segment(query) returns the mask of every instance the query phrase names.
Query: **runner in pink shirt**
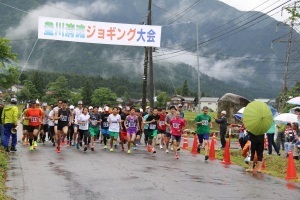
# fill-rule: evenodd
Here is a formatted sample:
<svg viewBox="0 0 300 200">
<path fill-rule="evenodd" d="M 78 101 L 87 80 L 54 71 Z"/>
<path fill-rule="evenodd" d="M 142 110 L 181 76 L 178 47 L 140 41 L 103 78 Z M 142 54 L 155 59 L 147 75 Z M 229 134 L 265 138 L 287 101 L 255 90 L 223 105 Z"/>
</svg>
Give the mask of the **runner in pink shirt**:
<svg viewBox="0 0 300 200">
<path fill-rule="evenodd" d="M 176 114 L 175 118 L 171 119 L 170 123 L 172 139 L 174 154 L 175 152 L 175 158 L 178 159 L 179 159 L 179 156 L 177 150 L 180 145 L 181 137 L 183 130 L 183 129 L 185 125 L 185 121 L 181 118 L 180 117 L 180 112 L 177 111 Z"/>
</svg>

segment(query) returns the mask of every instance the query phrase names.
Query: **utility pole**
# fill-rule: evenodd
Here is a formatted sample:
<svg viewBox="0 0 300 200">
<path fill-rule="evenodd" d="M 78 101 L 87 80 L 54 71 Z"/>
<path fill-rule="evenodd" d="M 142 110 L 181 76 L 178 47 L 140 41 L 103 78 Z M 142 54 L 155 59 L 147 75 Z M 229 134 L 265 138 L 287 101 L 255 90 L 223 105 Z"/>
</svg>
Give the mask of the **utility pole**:
<svg viewBox="0 0 300 200">
<path fill-rule="evenodd" d="M 152 54 L 153 52 L 152 47 L 148 47 L 148 51 L 149 67 L 149 93 L 150 107 L 154 108 L 154 83 L 153 66 L 153 58 Z M 148 9 L 148 25 L 152 25 L 152 0 L 149 0 Z"/>
<path fill-rule="evenodd" d="M 197 44 L 197 60 L 198 76 L 198 109 L 200 113 L 201 109 L 201 105 L 200 101 L 201 97 L 200 82 L 200 70 L 199 55 L 199 42 L 198 27 L 198 19 L 196 22 L 196 28 Z"/>
<path fill-rule="evenodd" d="M 282 83 L 282 89 L 281 93 L 279 97 L 279 101 L 278 108 L 280 110 L 284 108 L 286 101 L 287 101 L 286 96 L 288 90 L 287 81 L 288 78 L 290 61 L 292 48 L 293 37 L 295 21 L 295 16 L 291 17 L 289 32 L 288 37 L 287 39 L 281 39 L 284 38 L 283 36 L 276 39 L 272 41 L 272 43 L 277 42 L 288 43 L 287 48 L 285 60 L 285 68 Z M 296 10 L 297 8 L 297 2 L 295 2 L 293 7 L 291 7 L 291 9 Z"/>
<path fill-rule="evenodd" d="M 147 80 L 148 64 L 148 49 L 149 48 L 145 47 L 145 52 L 144 67 L 143 85 L 143 89 L 142 104 L 142 108 L 145 113 L 146 109 L 146 104 L 147 106 L 146 98 L 147 94 L 146 96 L 147 92 Z"/>
</svg>

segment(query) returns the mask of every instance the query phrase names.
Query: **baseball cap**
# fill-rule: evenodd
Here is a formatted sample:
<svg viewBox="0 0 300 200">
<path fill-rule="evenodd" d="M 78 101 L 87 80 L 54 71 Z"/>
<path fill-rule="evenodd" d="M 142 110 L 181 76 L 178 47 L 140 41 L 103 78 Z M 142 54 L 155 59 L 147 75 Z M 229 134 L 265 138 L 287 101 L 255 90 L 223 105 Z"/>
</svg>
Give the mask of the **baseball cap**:
<svg viewBox="0 0 300 200">
<path fill-rule="evenodd" d="M 36 104 L 40 104 L 39 100 L 37 98 L 36 103 Z"/>
<path fill-rule="evenodd" d="M 17 101 L 17 99 L 15 98 L 11 98 L 10 102 L 12 103 L 16 103 Z"/>
<path fill-rule="evenodd" d="M 89 106 L 89 110 L 93 109 L 93 107 L 91 106 Z"/>
<path fill-rule="evenodd" d="M 30 100 L 31 105 L 32 104 L 36 104 L 36 100 Z"/>
<path fill-rule="evenodd" d="M 48 105 L 47 104 L 45 101 L 43 104 L 42 102 L 42 105 L 43 107 Z"/>
<path fill-rule="evenodd" d="M 146 109 L 149 109 L 150 107 L 151 106 L 146 106 Z"/>
<path fill-rule="evenodd" d="M 221 114 L 225 114 L 226 116 L 226 111 L 224 109 L 221 113 Z"/>
<path fill-rule="evenodd" d="M 78 101 L 78 105 L 82 105 L 84 103 L 82 101 Z"/>
<path fill-rule="evenodd" d="M 182 104 L 179 104 L 178 107 L 182 107 Z"/>
<path fill-rule="evenodd" d="M 109 111 L 109 107 L 107 105 L 104 109 L 105 111 Z"/>
<path fill-rule="evenodd" d="M 68 108 L 73 109 L 74 109 L 74 106 L 72 105 Z"/>
</svg>

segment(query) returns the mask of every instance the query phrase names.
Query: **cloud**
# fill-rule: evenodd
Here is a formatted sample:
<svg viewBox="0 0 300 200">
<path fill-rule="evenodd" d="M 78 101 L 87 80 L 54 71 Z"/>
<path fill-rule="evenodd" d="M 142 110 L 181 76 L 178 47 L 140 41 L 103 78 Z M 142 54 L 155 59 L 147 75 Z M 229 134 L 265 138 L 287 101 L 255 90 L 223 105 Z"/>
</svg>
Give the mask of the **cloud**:
<svg viewBox="0 0 300 200">
<path fill-rule="evenodd" d="M 35 32 L 37 36 L 38 22 L 38 17 L 40 16 L 62 18 L 79 19 L 84 20 L 88 20 L 81 17 L 87 18 L 91 18 L 96 15 L 98 16 L 100 15 L 105 16 L 109 14 L 118 8 L 114 5 L 106 1 L 97 0 L 92 3 L 83 5 L 81 4 L 71 4 L 64 2 L 50 3 L 54 6 L 44 5 L 40 6 L 35 9 L 29 11 L 29 13 L 24 16 L 20 21 L 18 25 L 14 27 L 10 27 L 6 32 L 6 37 L 13 39 L 28 38 L 32 38 L 32 33 Z M 71 13 L 77 14 L 75 15 Z"/>
<path fill-rule="evenodd" d="M 244 86 L 249 86 L 250 82 L 249 78 L 249 74 L 255 73 L 255 68 L 251 66 L 245 66 L 241 68 L 242 63 L 248 59 L 250 59 L 246 56 L 237 58 L 230 58 L 222 59 L 218 57 L 221 57 L 216 55 L 212 54 L 208 56 L 206 55 L 200 55 L 199 58 L 200 67 L 200 72 L 209 76 L 225 82 L 235 82 Z M 155 58 L 156 62 L 163 62 L 163 63 L 167 62 L 175 64 L 178 63 L 185 63 L 190 65 L 198 71 L 197 59 L 196 54 L 186 51 L 175 54 L 171 53 L 175 51 L 168 50 L 164 50 L 160 49 L 159 51 L 161 52 L 158 57 Z"/>
</svg>

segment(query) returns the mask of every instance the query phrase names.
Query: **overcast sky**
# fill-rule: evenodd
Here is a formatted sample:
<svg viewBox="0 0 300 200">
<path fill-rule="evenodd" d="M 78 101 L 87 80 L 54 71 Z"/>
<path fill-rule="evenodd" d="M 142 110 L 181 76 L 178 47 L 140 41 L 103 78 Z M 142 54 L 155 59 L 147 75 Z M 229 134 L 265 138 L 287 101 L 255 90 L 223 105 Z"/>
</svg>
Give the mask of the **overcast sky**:
<svg viewBox="0 0 300 200">
<path fill-rule="evenodd" d="M 243 11 L 248 11 L 254 9 L 254 10 L 258 11 L 267 12 L 280 5 L 289 0 L 219 0 L 231 6 Z M 283 12 L 282 14 L 281 9 L 277 9 L 272 12 L 268 14 L 271 15 L 276 14 L 273 16 L 271 16 L 277 20 L 282 21 L 286 20 L 288 18 L 288 14 L 285 12 Z M 260 4 L 264 4 L 255 9 L 254 8 L 260 5 Z M 294 2 L 293 0 L 288 3 L 289 4 Z M 262 3 L 266 2 L 265 4 Z"/>
</svg>

